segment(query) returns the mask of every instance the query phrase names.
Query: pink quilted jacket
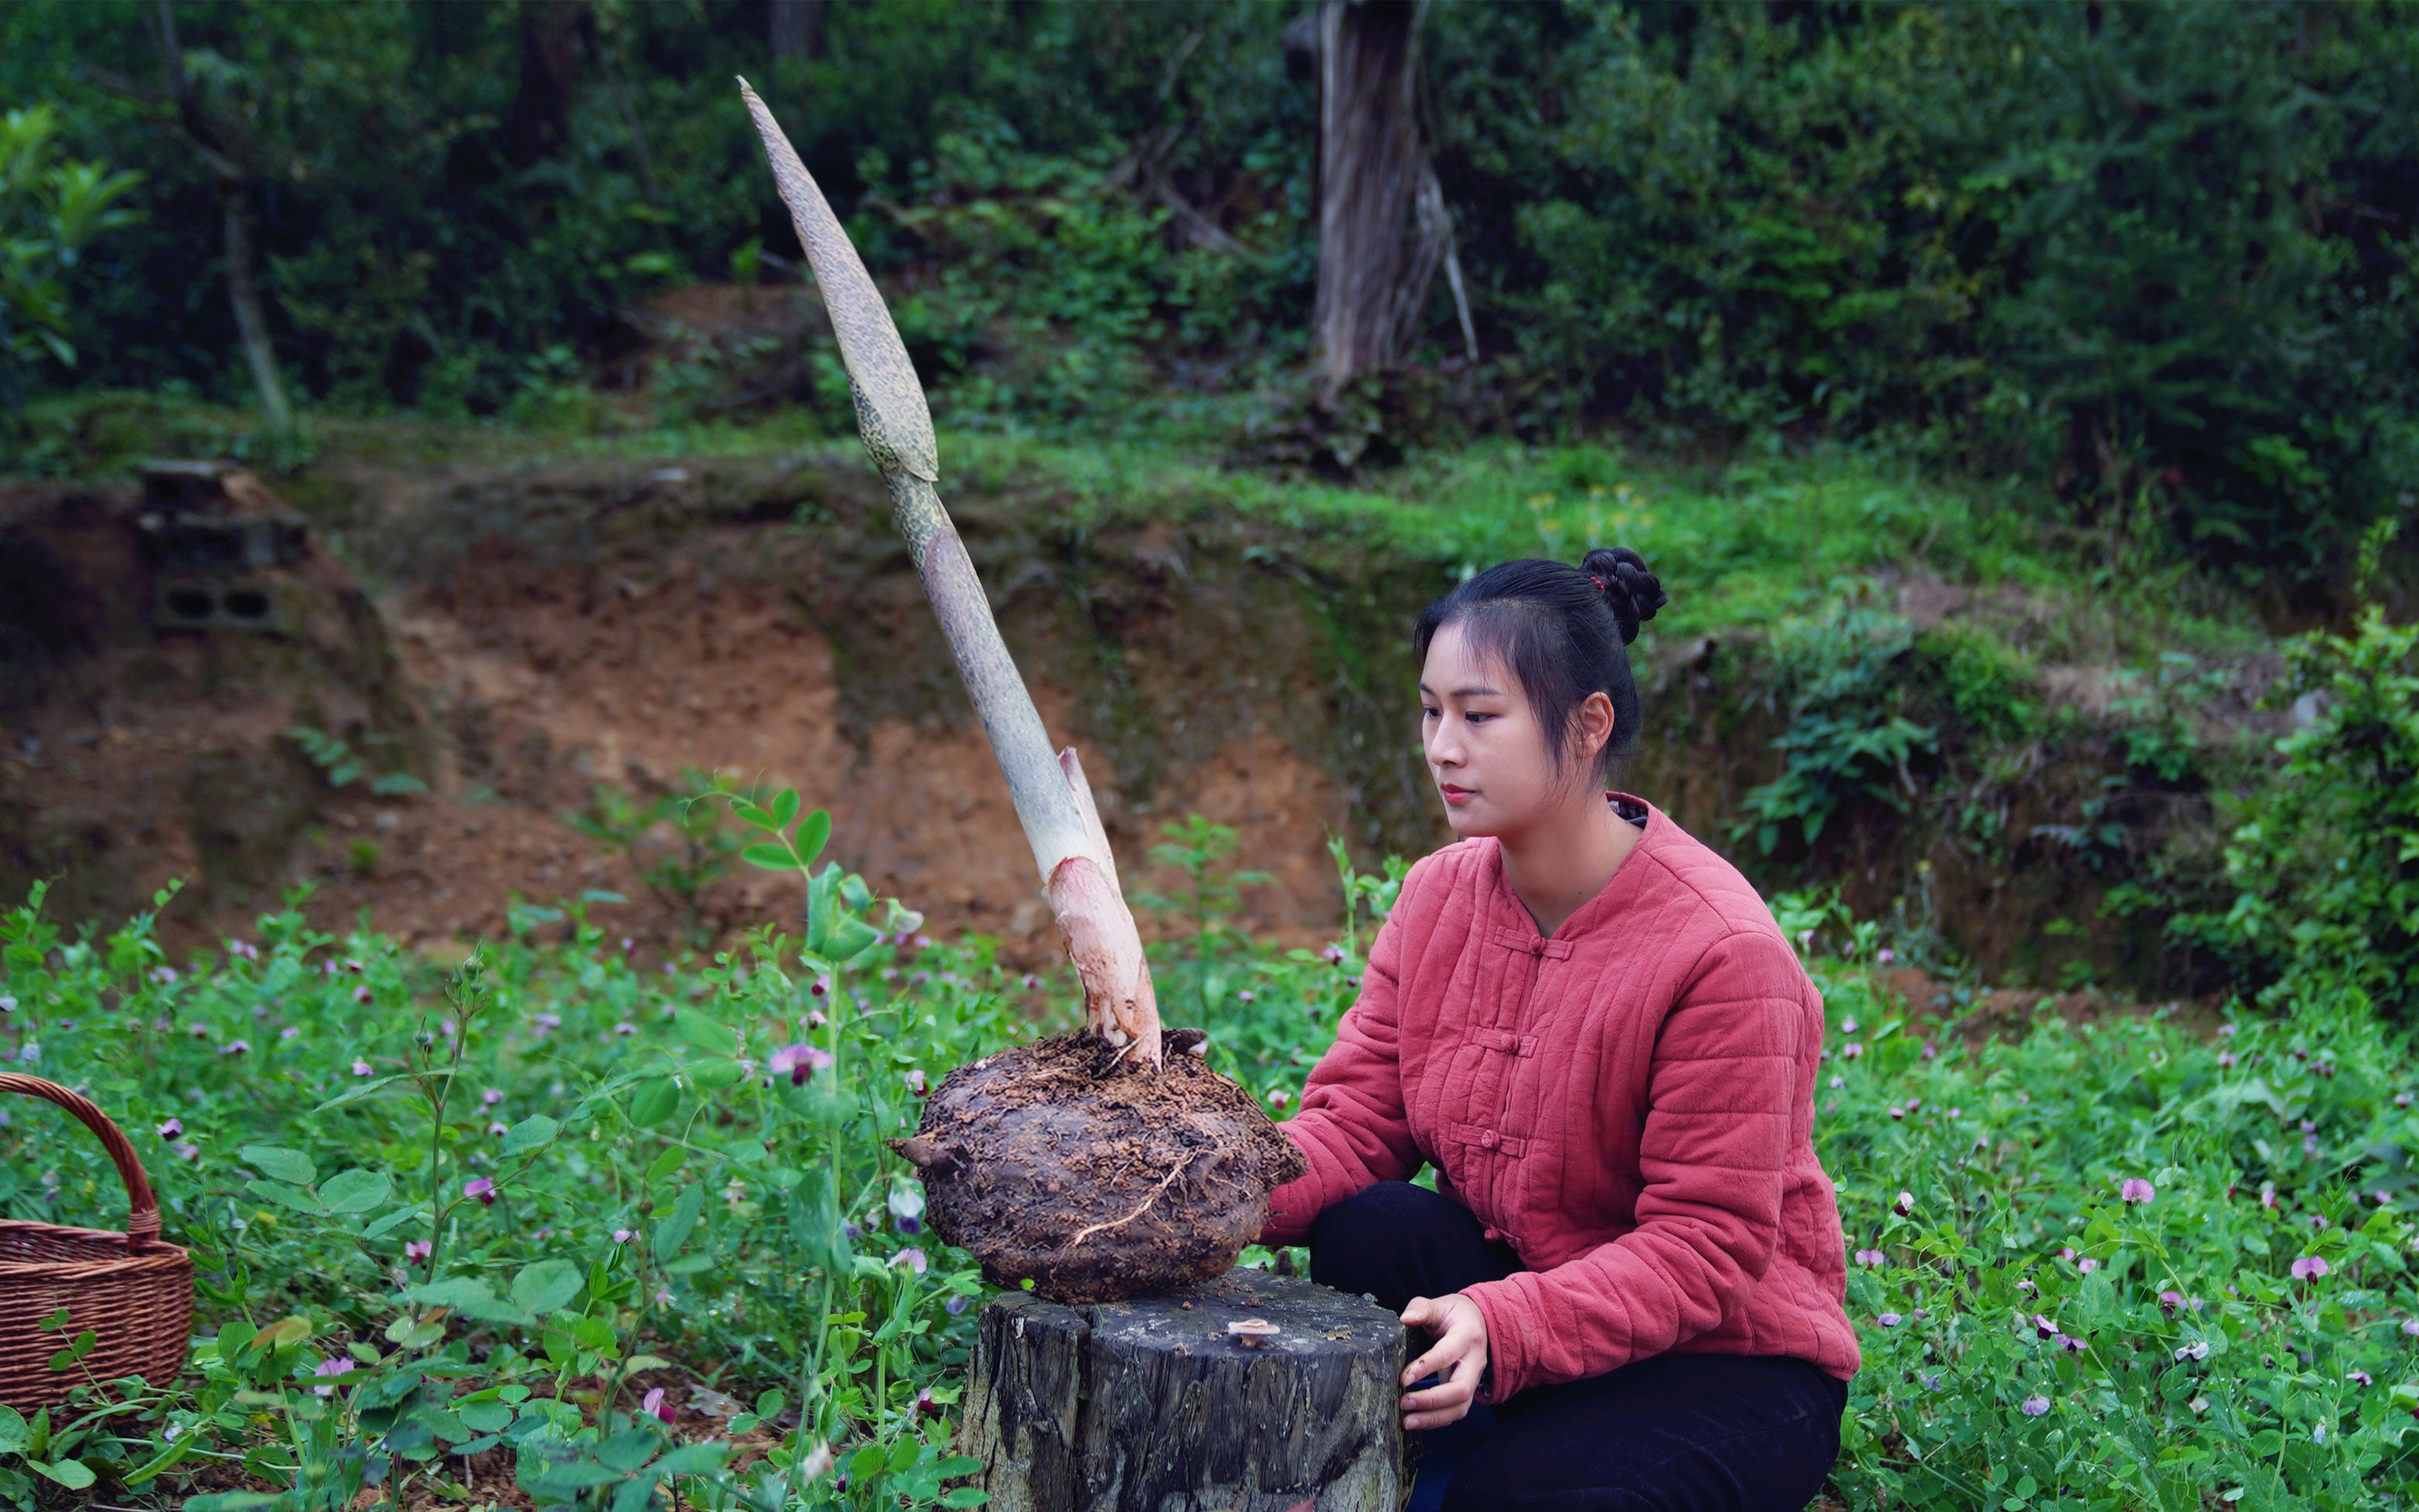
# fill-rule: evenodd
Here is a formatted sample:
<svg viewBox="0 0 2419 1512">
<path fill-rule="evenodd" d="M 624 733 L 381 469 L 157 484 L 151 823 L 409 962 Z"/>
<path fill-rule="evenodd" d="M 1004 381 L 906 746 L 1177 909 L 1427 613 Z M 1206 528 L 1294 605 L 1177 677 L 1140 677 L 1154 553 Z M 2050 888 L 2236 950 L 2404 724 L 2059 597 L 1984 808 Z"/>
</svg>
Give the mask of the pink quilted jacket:
<svg viewBox="0 0 2419 1512">
<path fill-rule="evenodd" d="M 1666 1350 L 1798 1356 L 1846 1381 L 1861 1366 L 1860 1346 L 1844 1312 L 1846 1256 L 1833 1186 L 1811 1148 L 1812 1095 L 1823 1036 L 1823 1001 L 1761 897 L 1732 865 L 1644 800 L 1616 793 L 1622 808 L 1647 814 L 1641 839 L 1604 887 L 1546 938 L 1505 882 L 1495 838 L 1462 840 L 1415 862 L 1373 942 L 1364 985 L 1284 1129 L 1308 1160 L 1308 1174 L 1275 1190 L 1261 1243 L 1302 1243 L 1320 1211 L 1377 1181 L 1408 1180 L 1433 1162 L 1439 1184 L 1516 1250 L 1525 1270 L 1468 1288 L 1488 1328 L 1492 1405 L 1530 1386 L 1586 1378 Z"/>
</svg>

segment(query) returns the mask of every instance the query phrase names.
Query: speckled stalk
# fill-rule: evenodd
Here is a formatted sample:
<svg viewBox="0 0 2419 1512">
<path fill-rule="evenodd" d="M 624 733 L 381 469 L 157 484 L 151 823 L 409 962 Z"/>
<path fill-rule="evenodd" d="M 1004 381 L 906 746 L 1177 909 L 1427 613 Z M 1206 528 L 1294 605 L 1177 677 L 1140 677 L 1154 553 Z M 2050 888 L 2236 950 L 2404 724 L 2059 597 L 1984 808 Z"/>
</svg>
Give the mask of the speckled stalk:
<svg viewBox="0 0 2419 1512">
<path fill-rule="evenodd" d="M 1161 1066 L 1161 1030 L 1148 968 L 1087 783 L 1071 747 L 1054 752 L 1041 721 L 998 631 L 986 594 L 936 489 L 939 460 L 927 401 L 885 303 L 853 245 L 768 109 L 742 78 L 741 94 L 765 147 L 773 174 L 826 302 L 852 388 L 861 436 L 892 497 L 894 521 L 906 542 L 1005 779 L 1068 952 L 1084 986 L 1086 1021 L 1096 1033 L 1147 1066 Z"/>
</svg>

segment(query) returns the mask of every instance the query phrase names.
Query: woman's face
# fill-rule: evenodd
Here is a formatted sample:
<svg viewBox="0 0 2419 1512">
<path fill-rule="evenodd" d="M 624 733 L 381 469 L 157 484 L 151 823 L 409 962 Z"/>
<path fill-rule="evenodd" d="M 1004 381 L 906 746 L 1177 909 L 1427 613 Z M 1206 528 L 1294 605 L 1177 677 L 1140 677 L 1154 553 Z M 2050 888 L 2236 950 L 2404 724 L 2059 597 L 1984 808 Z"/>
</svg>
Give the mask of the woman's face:
<svg viewBox="0 0 2419 1512">
<path fill-rule="evenodd" d="M 1475 657 L 1457 622 L 1440 626 L 1430 642 L 1419 683 L 1425 753 L 1455 833 L 1460 838 L 1518 832 L 1540 822 L 1555 820 L 1590 784 L 1594 753 L 1611 733 L 1610 702 L 1600 691 L 1580 706 L 1579 738 L 1558 784 L 1548 751 L 1546 737 L 1509 668 Z"/>
</svg>

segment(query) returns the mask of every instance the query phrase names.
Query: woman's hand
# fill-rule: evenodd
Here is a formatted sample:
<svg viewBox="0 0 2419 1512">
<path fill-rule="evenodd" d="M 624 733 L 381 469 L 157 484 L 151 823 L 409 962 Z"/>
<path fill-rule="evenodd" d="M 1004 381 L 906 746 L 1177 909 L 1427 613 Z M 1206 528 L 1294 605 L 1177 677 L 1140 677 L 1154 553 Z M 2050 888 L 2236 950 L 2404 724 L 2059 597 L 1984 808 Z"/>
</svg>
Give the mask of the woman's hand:
<svg viewBox="0 0 2419 1512">
<path fill-rule="evenodd" d="M 1413 1298 L 1400 1317 L 1405 1325 L 1421 1326 L 1439 1335 L 1437 1343 L 1408 1366 L 1401 1381 L 1405 1388 L 1433 1371 L 1442 1378 L 1438 1385 L 1402 1396 L 1405 1430 L 1421 1430 L 1443 1427 L 1464 1417 L 1475 1397 L 1479 1379 L 1488 1364 L 1488 1340 L 1484 1318 L 1473 1300 L 1456 1292 L 1442 1298 Z"/>
</svg>

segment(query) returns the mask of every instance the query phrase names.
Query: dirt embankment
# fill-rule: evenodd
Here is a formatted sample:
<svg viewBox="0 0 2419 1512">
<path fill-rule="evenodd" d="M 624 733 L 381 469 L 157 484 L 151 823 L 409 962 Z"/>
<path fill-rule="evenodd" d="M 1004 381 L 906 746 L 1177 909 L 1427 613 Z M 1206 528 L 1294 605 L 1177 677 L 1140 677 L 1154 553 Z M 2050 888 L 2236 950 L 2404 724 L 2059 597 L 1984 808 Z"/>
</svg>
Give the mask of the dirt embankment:
<svg viewBox="0 0 2419 1512">
<path fill-rule="evenodd" d="M 300 491 L 317 531 L 310 557 L 286 572 L 301 613 L 290 637 L 153 631 L 131 493 L 21 489 L 0 516 L 19 578 L 6 600 L 15 666 L 0 691 L 0 891 L 16 900 L 34 876 L 55 876 L 54 918 L 107 918 L 137 908 L 172 874 L 200 885 L 163 922 L 180 944 L 241 932 L 296 879 L 315 879 L 314 920 L 341 929 L 366 907 L 377 928 L 429 945 L 503 929 L 510 897 L 546 904 L 598 888 L 625 894 L 591 916 L 657 949 L 676 936 L 683 914 L 562 820 L 608 784 L 641 799 L 683 790 L 686 767 L 788 785 L 834 814 L 830 855 L 929 916 L 928 932 L 987 931 L 1021 964 L 1055 959 L 1055 939 L 1012 808 L 904 550 L 871 482 L 765 465 L 490 477 L 321 476 Z M 1415 788 L 1416 754 L 1341 666 L 1335 641 L 1367 639 L 1357 623 L 1414 613 L 1286 550 L 1237 519 L 1062 532 L 1046 500 L 952 501 L 1009 644 L 1054 739 L 1082 748 L 1130 889 L 1180 890 L 1180 872 L 1145 860 L 1163 824 L 1195 810 L 1240 830 L 1240 865 L 1274 873 L 1244 893 L 1248 927 L 1288 945 L 1322 943 L 1341 903 L 1325 834 L 1344 834 L 1356 856 L 1421 852 L 1450 838 Z M 701 890 L 703 922 L 724 933 L 795 913 L 796 885 L 741 865 Z M 365 770 L 338 788 L 288 732 L 299 724 L 345 741 Z M 370 782 L 389 771 L 415 778 L 426 792 L 377 797 Z M 1370 759 L 1385 744 L 1403 746 L 1410 764 Z M 650 856 L 677 849 L 668 829 L 646 844 Z"/>
</svg>

